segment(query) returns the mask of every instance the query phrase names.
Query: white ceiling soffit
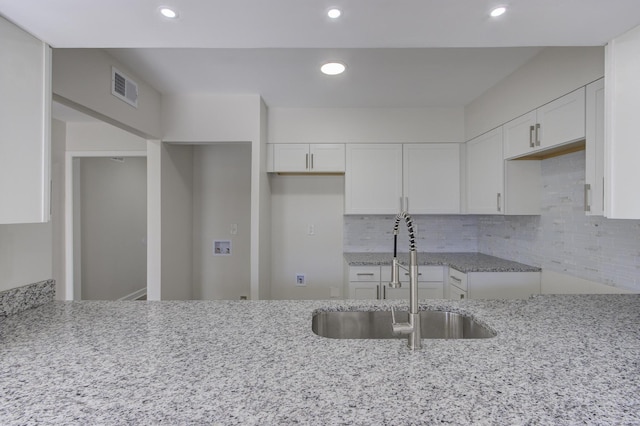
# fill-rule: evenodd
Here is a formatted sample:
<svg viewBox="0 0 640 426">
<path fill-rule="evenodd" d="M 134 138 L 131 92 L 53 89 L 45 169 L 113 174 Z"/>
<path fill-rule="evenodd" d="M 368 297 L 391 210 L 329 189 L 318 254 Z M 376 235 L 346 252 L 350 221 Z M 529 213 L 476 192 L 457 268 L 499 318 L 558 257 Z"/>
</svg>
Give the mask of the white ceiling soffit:
<svg viewBox="0 0 640 426">
<path fill-rule="evenodd" d="M 164 94 L 187 94 L 208 93 L 227 94 L 260 93 L 267 105 L 281 107 L 445 107 L 466 105 L 522 65 L 542 49 L 532 47 L 514 48 L 374 49 L 108 49 L 109 53 L 133 69 L 149 83 Z M 347 63 L 347 72 L 338 76 L 326 76 L 319 72 L 320 65 L 329 59 Z"/>
<path fill-rule="evenodd" d="M 544 46 L 570 46 L 601 45 L 640 23 L 640 0 L 512 0 L 504 2 L 493 0 L 225 0 L 0 0 L 0 13 L 54 47 L 75 47 L 102 48 L 125 47 L 288 48 L 453 47 Z M 177 20 L 170 21 L 156 13 L 161 5 L 174 6 L 180 15 Z M 507 13 L 493 20 L 487 15 L 493 7 L 503 4 L 508 6 Z M 341 7 L 343 15 L 333 22 L 325 14 L 331 6 Z"/>
</svg>

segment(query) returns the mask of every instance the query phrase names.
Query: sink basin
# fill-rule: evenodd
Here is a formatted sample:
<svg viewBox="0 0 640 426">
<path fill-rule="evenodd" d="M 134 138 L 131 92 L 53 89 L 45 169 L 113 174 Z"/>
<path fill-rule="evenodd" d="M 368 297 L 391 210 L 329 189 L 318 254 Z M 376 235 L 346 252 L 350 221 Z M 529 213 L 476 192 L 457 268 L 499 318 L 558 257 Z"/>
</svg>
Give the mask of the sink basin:
<svg viewBox="0 0 640 426">
<path fill-rule="evenodd" d="M 312 322 L 312 331 L 322 337 L 338 339 L 377 339 L 406 338 L 406 336 L 399 336 L 392 333 L 391 311 L 333 311 L 331 312 L 318 312 L 313 315 Z M 422 339 L 474 339 L 495 337 L 496 333 L 468 316 L 452 312 L 427 310 L 420 312 Z M 407 311 L 396 311 L 396 321 L 407 321 Z"/>
</svg>

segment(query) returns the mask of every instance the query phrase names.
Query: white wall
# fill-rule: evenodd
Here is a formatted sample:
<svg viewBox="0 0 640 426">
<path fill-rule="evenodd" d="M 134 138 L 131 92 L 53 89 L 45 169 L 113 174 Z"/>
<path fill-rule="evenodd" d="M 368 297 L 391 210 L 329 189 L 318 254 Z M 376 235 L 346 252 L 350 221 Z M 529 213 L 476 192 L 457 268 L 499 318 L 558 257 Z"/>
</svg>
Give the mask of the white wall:
<svg viewBox="0 0 640 426">
<path fill-rule="evenodd" d="M 192 298 L 192 279 L 193 240 L 192 236 L 193 224 L 193 151 L 191 146 L 182 146 L 163 143 L 161 147 L 161 185 L 160 190 L 161 244 L 161 287 L 160 296 L 162 300 L 183 300 Z"/>
<path fill-rule="evenodd" d="M 255 251 L 259 259 L 257 279 L 252 277 L 252 289 L 256 280 L 259 284 L 257 297 L 260 299 L 269 299 L 271 296 L 271 240 L 272 236 L 271 221 L 271 195 L 270 178 L 267 172 L 267 149 L 266 149 L 268 125 L 268 116 L 266 104 L 261 100 L 260 105 L 260 129 L 259 152 L 256 152 L 256 144 L 253 145 L 252 154 L 252 168 L 258 167 L 259 171 L 259 176 L 252 175 L 252 188 L 258 185 L 259 191 L 258 195 L 252 193 L 252 205 L 257 202 L 259 210 L 257 221 L 258 235 L 258 239 L 254 240 L 255 236 L 252 233 L 252 256 Z M 252 216 L 252 229 L 255 229 L 255 227 Z M 255 291 L 251 296 L 255 296 Z"/>
<path fill-rule="evenodd" d="M 543 50 L 524 65 L 465 107 L 465 123 L 466 141 L 470 139 L 591 82 L 604 76 L 604 47 L 550 47 Z"/>
<path fill-rule="evenodd" d="M 162 99 L 162 124 L 163 140 L 169 142 L 183 142 L 187 143 L 210 142 L 218 142 L 253 141 L 259 139 L 259 122 L 260 116 L 259 106 L 261 101 L 259 95 L 165 95 Z"/>
<path fill-rule="evenodd" d="M 67 124 L 66 151 L 146 151 L 146 140 L 129 132 L 104 122 L 71 122 Z"/>
<path fill-rule="evenodd" d="M 271 299 L 329 299 L 331 287 L 338 287 L 342 292 L 343 274 L 343 240 L 344 176 L 279 176 L 275 175 L 271 177 L 272 207 L 271 216 L 272 244 Z M 298 272 L 306 275 L 307 287 L 295 287 L 295 276 Z M 308 235 L 308 226 L 313 224 L 315 235 Z"/>
<path fill-rule="evenodd" d="M 104 51 L 99 49 L 54 49 L 53 56 L 53 91 L 55 100 L 80 110 L 104 121 L 115 125 L 145 138 L 157 138 L 161 136 L 160 115 L 160 106 L 161 98 L 160 93 Z M 137 109 L 111 94 L 111 69 L 114 66 L 138 83 L 139 96 Z"/>
<path fill-rule="evenodd" d="M 250 270 L 247 266 L 250 258 L 251 228 L 251 143 L 228 143 L 226 144 L 200 145 L 193 147 L 193 204 L 193 298 L 206 300 L 223 299 L 238 299 L 242 296 L 250 297 Z M 213 251 L 213 240 L 231 240 L 232 252 L 230 256 L 214 256 Z M 235 224 L 236 234 L 231 233 Z"/>
<path fill-rule="evenodd" d="M 67 128 L 66 123 L 56 120 L 52 120 L 52 141 L 51 158 L 52 162 L 51 171 L 52 184 L 51 205 L 52 216 L 51 220 L 52 232 L 52 275 L 56 283 L 56 298 L 60 300 L 65 299 L 65 282 L 66 278 L 65 269 L 65 215 L 64 205 L 65 201 L 65 155 L 66 133 Z"/>
<path fill-rule="evenodd" d="M 270 108 L 268 120 L 268 137 L 270 143 L 377 143 L 446 142 L 464 142 L 464 108 L 449 107 L 451 108 Z"/>
<path fill-rule="evenodd" d="M 115 300 L 146 288 L 146 157 L 125 157 L 123 162 L 115 161 L 107 157 L 97 158 L 80 158 L 80 198 L 81 214 L 79 219 L 81 226 L 81 263 L 82 277 L 81 296 L 83 300 Z"/>
</svg>

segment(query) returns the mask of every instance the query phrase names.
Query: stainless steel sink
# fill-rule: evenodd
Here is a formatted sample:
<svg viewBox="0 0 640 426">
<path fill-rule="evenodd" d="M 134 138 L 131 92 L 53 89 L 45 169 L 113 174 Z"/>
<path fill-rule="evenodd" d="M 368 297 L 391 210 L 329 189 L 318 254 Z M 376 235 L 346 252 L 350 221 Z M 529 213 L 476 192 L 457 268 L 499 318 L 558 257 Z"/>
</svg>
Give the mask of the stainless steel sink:
<svg viewBox="0 0 640 426">
<path fill-rule="evenodd" d="M 312 322 L 312 331 L 322 337 L 338 339 L 381 339 L 404 338 L 392 333 L 392 320 L 390 311 L 333 311 L 329 312 L 318 312 L 313 315 Z M 429 339 L 474 339 L 495 337 L 496 333 L 468 316 L 452 312 L 427 310 L 420 312 L 420 317 L 422 333 L 422 338 Z M 396 317 L 400 319 L 407 316 L 407 312 L 396 311 Z"/>
</svg>

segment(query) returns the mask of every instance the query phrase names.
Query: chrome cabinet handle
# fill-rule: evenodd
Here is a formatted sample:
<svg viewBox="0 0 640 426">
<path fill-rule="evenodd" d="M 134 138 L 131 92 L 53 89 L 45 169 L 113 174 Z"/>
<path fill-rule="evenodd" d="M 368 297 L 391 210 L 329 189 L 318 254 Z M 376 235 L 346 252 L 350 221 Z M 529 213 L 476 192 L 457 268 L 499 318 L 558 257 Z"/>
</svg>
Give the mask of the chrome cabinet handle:
<svg viewBox="0 0 640 426">
<path fill-rule="evenodd" d="M 529 129 L 529 135 L 530 139 L 529 142 L 530 148 L 533 148 L 535 146 L 534 143 L 534 132 L 535 128 L 532 124 Z"/>
<path fill-rule="evenodd" d="M 314 167 L 314 155 L 312 152 L 311 157 L 311 167 L 309 168 L 313 169 Z"/>
<path fill-rule="evenodd" d="M 374 276 L 374 273 L 356 273 L 357 276 Z"/>
<path fill-rule="evenodd" d="M 591 187 L 590 184 L 584 184 L 584 211 L 586 212 L 590 212 L 590 202 L 589 198 L 590 192 Z"/>
<path fill-rule="evenodd" d="M 451 279 L 457 282 L 461 283 L 462 281 L 461 279 L 454 276 L 450 276 L 450 280 Z"/>
<path fill-rule="evenodd" d="M 377 285 L 376 288 L 376 299 L 380 299 L 380 285 Z"/>
<path fill-rule="evenodd" d="M 386 285 L 383 285 L 382 288 L 383 296 L 382 294 L 382 299 L 385 299 L 386 301 Z"/>
<path fill-rule="evenodd" d="M 305 169 L 309 169 L 309 154 L 306 154 L 306 164 Z"/>
<path fill-rule="evenodd" d="M 464 299 L 464 294 L 460 294 L 460 299 Z"/>
<path fill-rule="evenodd" d="M 536 125 L 535 132 L 535 142 L 536 146 L 540 146 L 541 145 L 540 140 L 540 134 L 541 126 L 538 122 Z"/>
<path fill-rule="evenodd" d="M 500 212 L 501 212 L 501 193 L 497 193 L 497 211 Z"/>
</svg>

